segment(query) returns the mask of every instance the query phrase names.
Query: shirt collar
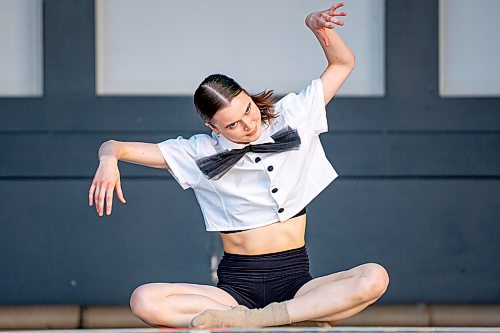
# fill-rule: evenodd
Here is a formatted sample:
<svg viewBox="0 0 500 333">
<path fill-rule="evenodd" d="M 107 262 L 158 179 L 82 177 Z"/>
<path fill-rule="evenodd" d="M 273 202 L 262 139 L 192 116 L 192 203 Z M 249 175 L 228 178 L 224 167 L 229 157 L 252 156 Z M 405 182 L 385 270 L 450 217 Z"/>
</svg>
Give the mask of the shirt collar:
<svg viewBox="0 0 500 333">
<path fill-rule="evenodd" d="M 226 150 L 239 149 L 243 148 L 249 145 L 254 145 L 266 143 L 272 143 L 276 142 L 271 138 L 272 133 L 270 133 L 270 126 L 266 125 L 267 124 L 262 124 L 260 137 L 256 140 L 247 144 L 241 144 L 233 142 L 226 138 L 222 134 L 218 136 L 212 131 L 212 137 L 217 140 L 221 147 Z"/>
</svg>

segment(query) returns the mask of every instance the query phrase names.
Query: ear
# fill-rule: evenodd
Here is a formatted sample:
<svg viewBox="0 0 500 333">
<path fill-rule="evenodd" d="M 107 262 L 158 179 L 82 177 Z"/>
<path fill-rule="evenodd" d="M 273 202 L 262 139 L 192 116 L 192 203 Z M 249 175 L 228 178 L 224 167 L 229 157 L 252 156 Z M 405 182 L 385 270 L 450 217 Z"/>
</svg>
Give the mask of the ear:
<svg viewBox="0 0 500 333">
<path fill-rule="evenodd" d="M 205 122 L 205 126 L 209 128 L 215 133 L 219 136 L 221 133 L 216 127 L 209 123 Z"/>
</svg>

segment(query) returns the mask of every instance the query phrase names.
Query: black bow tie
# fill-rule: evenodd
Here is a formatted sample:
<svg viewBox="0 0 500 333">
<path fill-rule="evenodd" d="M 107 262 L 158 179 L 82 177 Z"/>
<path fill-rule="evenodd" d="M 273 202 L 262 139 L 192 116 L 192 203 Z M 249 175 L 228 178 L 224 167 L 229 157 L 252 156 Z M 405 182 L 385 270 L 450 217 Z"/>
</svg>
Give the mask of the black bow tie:
<svg viewBox="0 0 500 333">
<path fill-rule="evenodd" d="M 301 142 L 300 137 L 296 129 L 292 129 L 287 127 L 270 136 L 276 142 L 253 145 L 248 145 L 243 148 L 228 150 L 206 157 L 196 160 L 196 162 L 199 168 L 207 177 L 209 179 L 215 178 L 217 180 L 223 176 L 228 171 L 248 152 L 263 153 L 270 153 L 287 151 L 298 148 Z"/>
</svg>

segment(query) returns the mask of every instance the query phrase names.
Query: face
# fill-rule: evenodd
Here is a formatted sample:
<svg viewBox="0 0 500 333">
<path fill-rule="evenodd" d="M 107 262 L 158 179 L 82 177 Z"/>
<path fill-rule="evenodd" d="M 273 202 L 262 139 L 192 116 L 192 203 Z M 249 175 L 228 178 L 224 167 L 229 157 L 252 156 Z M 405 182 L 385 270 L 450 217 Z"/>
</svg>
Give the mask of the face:
<svg viewBox="0 0 500 333">
<path fill-rule="evenodd" d="M 231 103 L 229 106 L 218 111 L 211 120 L 211 124 L 205 124 L 208 127 L 218 135 L 222 134 L 226 138 L 232 142 L 245 144 L 257 140 L 261 134 L 261 113 L 257 106 L 250 97 L 243 91 L 232 99 Z"/>
</svg>

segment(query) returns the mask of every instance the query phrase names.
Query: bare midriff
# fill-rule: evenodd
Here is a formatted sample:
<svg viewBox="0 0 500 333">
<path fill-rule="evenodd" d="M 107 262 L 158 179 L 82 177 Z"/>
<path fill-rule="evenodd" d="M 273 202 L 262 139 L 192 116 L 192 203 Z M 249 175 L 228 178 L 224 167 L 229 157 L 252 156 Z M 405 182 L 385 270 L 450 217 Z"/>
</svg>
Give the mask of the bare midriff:
<svg viewBox="0 0 500 333">
<path fill-rule="evenodd" d="M 274 223 L 266 226 L 234 233 L 224 234 L 220 234 L 225 252 L 234 254 L 253 255 L 280 252 L 301 247 L 305 245 L 306 213 L 304 215 L 292 218 L 286 221 Z"/>
</svg>

